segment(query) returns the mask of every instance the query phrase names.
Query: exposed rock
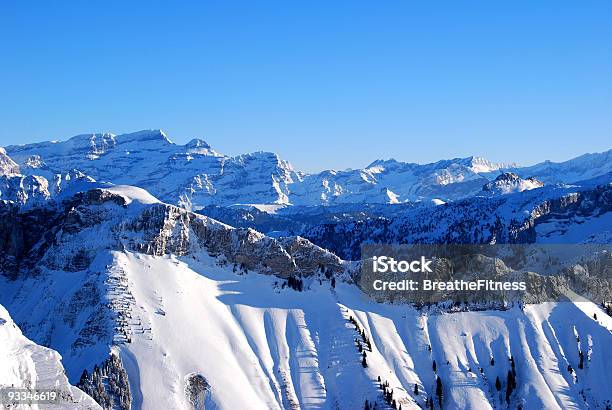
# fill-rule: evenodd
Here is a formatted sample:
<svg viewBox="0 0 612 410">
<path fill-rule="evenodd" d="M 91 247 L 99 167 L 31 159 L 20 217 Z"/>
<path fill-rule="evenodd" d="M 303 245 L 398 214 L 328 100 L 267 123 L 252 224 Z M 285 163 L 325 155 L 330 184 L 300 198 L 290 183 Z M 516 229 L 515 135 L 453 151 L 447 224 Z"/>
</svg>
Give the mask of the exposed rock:
<svg viewBox="0 0 612 410">
<path fill-rule="evenodd" d="M 495 180 L 484 185 L 482 189 L 485 192 L 493 194 L 506 194 L 514 192 L 520 192 L 537 188 L 544 186 L 544 183 L 533 177 L 530 177 L 523 179 L 514 173 L 508 172 L 504 172 L 498 176 Z"/>
<path fill-rule="evenodd" d="M 186 376 L 185 381 L 185 395 L 191 409 L 196 410 L 205 410 L 207 397 L 210 393 L 211 387 L 205 377 L 197 373 L 193 373 Z"/>
<path fill-rule="evenodd" d="M 4 175 L 19 174 L 20 170 L 19 165 L 8 156 L 4 148 L 0 147 L 0 175 Z"/>
</svg>

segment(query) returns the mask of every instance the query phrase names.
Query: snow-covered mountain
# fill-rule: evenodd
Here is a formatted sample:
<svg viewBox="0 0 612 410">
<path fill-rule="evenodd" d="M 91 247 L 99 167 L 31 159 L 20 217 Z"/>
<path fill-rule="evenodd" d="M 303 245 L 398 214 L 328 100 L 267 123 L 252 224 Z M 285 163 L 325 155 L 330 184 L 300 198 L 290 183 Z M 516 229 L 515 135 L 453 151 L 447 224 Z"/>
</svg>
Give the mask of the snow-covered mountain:
<svg viewBox="0 0 612 410">
<path fill-rule="evenodd" d="M 208 205 L 261 204 L 286 204 L 310 206 L 361 203 L 393 203 L 422 200 L 450 201 L 468 197 L 479 193 L 483 185 L 493 180 L 502 172 L 510 170 L 523 178 L 534 177 L 547 184 L 570 183 L 612 172 L 610 157 L 612 151 L 596 154 L 589 154 L 561 163 L 546 162 L 531 167 L 521 168 L 514 164 L 495 164 L 478 157 L 458 158 L 427 164 L 406 163 L 394 160 L 379 160 L 362 169 L 340 171 L 330 170 L 315 174 L 307 174 L 295 170 L 290 163 L 271 153 L 261 152 L 231 157 L 219 153 L 202 140 L 195 139 L 184 145 L 173 144 L 160 129 L 120 135 L 106 134 L 79 135 L 68 140 L 9 146 L 5 150 L 26 175 L 42 175 L 49 179 L 68 170 L 78 169 L 98 181 L 140 186 L 168 203 L 179 204 L 189 209 L 197 209 Z M 2 168 L 13 169 L 15 165 L 9 163 Z"/>
<path fill-rule="evenodd" d="M 534 177 L 547 184 L 564 183 L 570 183 L 585 180 L 592 179 L 598 176 L 612 173 L 612 149 L 601 153 L 588 153 L 567 161 L 559 163 L 547 161 L 532 166 L 520 168 L 512 168 L 511 171 L 516 173 L 523 178 Z"/>
<path fill-rule="evenodd" d="M 161 130 L 154 130 L 121 135 L 105 134 L 80 135 L 63 142 L 49 142 L 7 147 L 7 151 L 14 160 L 21 164 L 21 173 L 31 175 L 40 175 L 50 178 L 71 169 L 77 169 L 99 181 L 143 187 L 154 195 L 171 203 L 179 203 L 187 207 L 216 203 L 228 204 L 249 201 L 253 203 L 287 203 L 287 185 L 299 177 L 287 162 L 283 161 L 274 154 L 261 152 L 235 157 L 227 157 L 216 152 L 204 141 L 195 139 L 184 145 L 178 145 L 171 142 Z"/>
<path fill-rule="evenodd" d="M 494 181 L 488 183 L 483 186 L 483 191 L 492 194 L 506 194 L 514 192 L 520 192 L 543 187 L 545 184 L 535 178 L 531 177 L 524 179 L 513 173 L 509 172 L 505 172 L 496 177 Z"/>
<path fill-rule="evenodd" d="M 13 161 L 6 153 L 5 149 L 0 147 L 0 176 L 15 174 L 18 174 L 20 170 L 18 164 Z"/>
<path fill-rule="evenodd" d="M 57 174 L 50 180 L 42 176 L 36 175 L 24 175 L 20 174 L 0 175 L 0 200 L 11 201 L 23 207 L 31 207 L 46 202 L 59 202 L 79 191 L 90 189 L 98 185 L 108 185 L 106 184 L 96 184 L 94 179 L 77 170 L 72 170 L 62 174 Z"/>
<path fill-rule="evenodd" d="M 408 244 L 413 243 L 584 243 L 588 242 L 607 243 L 612 235 L 612 183 L 600 184 L 584 182 L 582 186 L 560 187 L 554 186 L 503 195 L 485 195 L 461 200 L 438 206 L 424 205 L 405 208 L 394 216 L 321 223 L 307 228 L 300 235 L 346 259 L 355 260 L 360 258 L 361 244 L 370 243 Z"/>
<path fill-rule="evenodd" d="M 25 389 L 52 389 L 59 392 L 59 398 L 56 404 L 51 405 L 57 409 L 70 409 L 74 410 L 97 409 L 102 409 L 91 397 L 69 383 L 60 360 L 60 355 L 51 349 L 38 345 L 27 339 L 13 321 L 5 308 L 0 304 L 0 389 L 6 388 Z M 42 404 L 24 405 L 15 400 L 9 403 L 0 403 L 6 409 L 42 409 L 52 406 Z"/>
<path fill-rule="evenodd" d="M 119 390 L 104 382 L 98 397 L 121 396 L 136 409 L 201 408 L 295 409 L 300 408 L 353 409 L 377 402 L 377 408 L 423 408 L 431 401 L 435 408 L 533 408 L 604 408 L 610 404 L 612 387 L 605 365 L 611 358 L 612 319 L 597 305 L 590 301 L 540 304 L 494 311 L 448 313 L 369 301 L 352 281 L 354 265 L 300 238 L 271 239 L 251 229 L 236 229 L 172 205 L 162 203 L 141 188 L 120 186 L 90 190 L 65 201 L 62 206 L 24 209 L 0 203 L 0 237 L 7 238 L 0 248 L 0 303 L 5 304 L 28 337 L 61 353 L 69 380 L 87 390 L 97 375 L 128 375 L 129 389 Z M 117 400 L 111 408 L 122 408 Z"/>
<path fill-rule="evenodd" d="M 612 239 L 612 174 L 607 153 L 583 156 L 563 164 L 544 163 L 528 169 L 490 163 L 480 158 L 455 159 L 422 165 L 390 161 L 376 161 L 362 170 L 330 171 L 310 175 L 299 172 L 273 153 L 257 153 L 228 158 L 200 140 L 177 146 L 158 130 L 122 135 L 100 134 L 74 137 L 70 140 L 8 147 L 0 155 L 0 303 L 10 311 L 16 325 L 0 307 L 0 382 L 22 385 L 33 378 L 55 380 L 84 402 L 107 409 L 289 409 L 424 408 L 609 408 L 612 404 L 612 384 L 605 367 L 612 358 L 611 286 L 592 276 L 584 263 L 567 266 L 581 282 L 557 279 L 547 281 L 556 293 L 571 296 L 571 302 L 508 305 L 495 311 L 480 305 L 419 307 L 404 303 L 381 303 L 369 298 L 358 288 L 360 246 L 365 243 L 609 243 Z M 535 293 L 529 300 L 544 300 Z M 198 214 L 188 209 L 203 207 Z"/>
</svg>

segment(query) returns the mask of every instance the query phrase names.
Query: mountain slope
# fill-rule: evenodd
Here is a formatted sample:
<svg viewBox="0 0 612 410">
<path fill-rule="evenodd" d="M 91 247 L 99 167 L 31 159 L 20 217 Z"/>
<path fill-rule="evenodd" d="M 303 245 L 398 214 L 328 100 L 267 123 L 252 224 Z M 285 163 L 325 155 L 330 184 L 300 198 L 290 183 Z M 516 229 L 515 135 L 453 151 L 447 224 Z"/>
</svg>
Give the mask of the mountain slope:
<svg viewBox="0 0 612 410">
<path fill-rule="evenodd" d="M 8 154 L 21 165 L 21 173 L 32 175 L 41 175 L 48 178 L 69 169 L 77 169 L 99 181 L 143 187 L 154 195 L 171 203 L 180 203 L 189 208 L 193 202 L 205 206 L 215 201 L 221 203 L 234 203 L 242 198 L 258 203 L 286 203 L 287 185 L 296 175 L 289 164 L 270 153 L 255 153 L 232 158 L 219 154 L 203 141 L 196 139 L 182 146 L 172 143 L 160 129 L 120 135 L 104 134 L 78 135 L 64 142 L 49 142 L 7 147 Z"/>
<path fill-rule="evenodd" d="M 108 296 L 132 298 L 129 309 L 130 341 L 116 346 L 129 375 L 136 409 L 189 408 L 186 391 L 191 376 L 199 374 L 206 382 L 201 392 L 203 404 L 220 408 L 360 408 L 365 401 L 383 403 L 382 393 L 377 384 L 378 376 L 389 383 L 394 399 L 405 408 L 423 407 L 426 397 L 435 397 L 433 361 L 438 363 L 437 374 L 443 379 L 445 408 L 501 408 L 504 401 L 495 391 L 495 378 L 500 377 L 505 385 L 505 377 L 511 366 L 508 357 L 514 357 L 519 390 L 510 398 L 513 406 L 520 404 L 525 408 L 605 407 L 611 387 L 604 365 L 611 359 L 609 350 L 611 319 L 591 302 L 551 304 L 494 312 L 468 312 L 448 314 L 428 314 L 406 306 L 382 305 L 367 301 L 354 286 L 341 283 L 334 289 L 315 280 L 304 293 L 275 287 L 275 277 L 252 274 L 239 276 L 206 257 L 179 259 L 115 252 L 111 270 L 120 271 L 127 288 Z M 367 352 L 367 368 L 363 368 L 355 340 L 360 336 L 349 320 L 352 315 L 373 345 Z M 578 344 L 573 332 L 579 334 L 589 358 L 583 369 L 579 369 Z M 71 347 L 65 346 L 73 354 L 66 360 L 72 364 L 71 379 L 77 378 L 79 355 Z M 99 357 L 103 357 L 106 349 L 102 338 Z M 24 321 L 34 319 L 17 309 Z M 575 369 L 577 379 L 567 370 L 569 364 Z M 415 384 L 419 385 L 419 395 L 412 392 Z M 601 320 L 592 320 L 594 312 Z"/>
<path fill-rule="evenodd" d="M 30 389 L 53 389 L 60 392 L 60 399 L 53 407 L 59 409 L 100 409 L 96 402 L 76 387 L 70 385 L 64 373 L 60 355 L 53 350 L 37 345 L 26 338 L 15 324 L 4 307 L 0 305 L 0 364 L 0 389 L 7 387 Z M 31 409 L 44 409 L 46 404 L 26 406 Z M 5 408 L 25 408 L 25 405 Z"/>
<path fill-rule="evenodd" d="M 571 183 L 579 181 L 591 179 L 601 175 L 610 174 L 612 171 L 612 149 L 599 153 L 595 153 L 585 154 L 570 160 L 558 163 L 547 161 L 529 167 L 517 168 L 512 168 L 511 170 L 524 178 L 535 177 L 547 184 L 564 183 Z"/>
<path fill-rule="evenodd" d="M 107 360 L 111 351 L 118 354 L 128 375 L 132 402 L 136 408 L 156 409 L 179 408 L 308 408 L 351 409 L 363 407 L 366 400 L 384 405 L 378 377 L 393 390 L 393 399 L 405 409 L 423 407 L 426 399 L 436 398 L 435 376 L 441 377 L 444 408 L 503 408 L 505 399 L 495 392 L 496 376 L 504 383 L 514 358 L 517 386 L 509 398 L 512 407 L 535 408 L 605 408 L 612 390 L 604 368 L 610 358 L 612 319 L 591 302 L 547 304 L 497 311 L 443 313 L 438 310 L 418 310 L 409 305 L 379 304 L 367 299 L 351 281 L 352 265 L 298 237 L 277 241 L 248 229 L 237 229 L 161 202 L 140 188 L 120 186 L 88 191 L 50 211 L 40 223 L 35 223 L 42 209 L 17 210 L 1 208 L 10 223 L 0 224 L 0 235 L 10 238 L 23 237 L 22 248 L 2 247 L 0 299 L 30 338 L 61 352 L 69 379 L 77 384 L 85 368 L 90 371 Z M 578 350 L 586 353 L 586 361 L 580 369 Z M 366 368 L 359 347 L 366 350 Z"/>
</svg>

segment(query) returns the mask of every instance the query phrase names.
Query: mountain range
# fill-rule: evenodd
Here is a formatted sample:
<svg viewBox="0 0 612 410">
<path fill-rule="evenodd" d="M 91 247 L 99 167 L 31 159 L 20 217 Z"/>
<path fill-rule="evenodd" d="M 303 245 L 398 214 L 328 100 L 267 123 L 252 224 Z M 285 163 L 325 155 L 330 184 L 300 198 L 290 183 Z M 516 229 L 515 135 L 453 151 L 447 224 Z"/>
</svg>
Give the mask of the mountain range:
<svg viewBox="0 0 612 410">
<path fill-rule="evenodd" d="M 327 171 L 312 175 L 300 172 L 274 154 L 262 152 L 231 157 L 218 153 L 201 139 L 177 146 L 160 131 L 143 131 L 126 135 L 96 134 L 78 136 L 68 140 L 6 147 L 0 151 L 0 306 L 0 364 L 0 386 L 55 387 L 66 393 L 59 408 L 150 409 L 319 409 L 608 408 L 612 407 L 612 385 L 606 366 L 612 359 L 612 284 L 597 277 L 612 267 L 612 151 L 584 155 L 562 163 L 545 162 L 529 167 L 492 163 L 474 156 L 421 165 L 388 160 L 376 161 L 361 170 Z M 389 244 L 437 243 L 520 244 L 597 244 L 598 253 L 573 256 L 563 252 L 554 259 L 566 276 L 542 279 L 552 292 L 568 300 L 551 302 L 536 292 L 529 293 L 530 302 L 491 306 L 478 302 L 422 306 L 396 301 L 375 301 L 360 289 L 361 245 L 370 243 Z M 551 258 L 535 250 L 532 259 Z"/>
<path fill-rule="evenodd" d="M 79 135 L 64 141 L 55 141 L 4 147 L 14 163 L 0 162 L 5 173 L 15 169 L 16 163 L 23 175 L 43 176 L 51 180 L 57 175 L 75 169 L 99 181 L 140 186 L 161 200 L 195 210 L 210 205 L 228 206 L 237 204 L 318 206 L 357 203 L 377 203 L 388 204 L 419 201 L 448 201 L 479 195 L 484 185 L 492 181 L 503 172 L 512 172 L 524 179 L 534 177 L 543 184 L 567 184 L 592 178 L 612 172 L 612 150 L 596 154 L 587 154 L 562 163 L 545 162 L 529 167 L 519 167 L 515 164 L 496 164 L 479 157 L 458 158 L 427 164 L 406 163 L 394 160 L 376 160 L 363 169 L 338 171 L 329 170 L 314 174 L 301 172 L 274 153 L 259 152 L 231 157 L 219 153 L 203 140 L 195 139 L 184 145 L 174 144 L 160 129 L 120 135 L 108 134 Z M 526 189 L 536 185 L 525 184 Z"/>
</svg>

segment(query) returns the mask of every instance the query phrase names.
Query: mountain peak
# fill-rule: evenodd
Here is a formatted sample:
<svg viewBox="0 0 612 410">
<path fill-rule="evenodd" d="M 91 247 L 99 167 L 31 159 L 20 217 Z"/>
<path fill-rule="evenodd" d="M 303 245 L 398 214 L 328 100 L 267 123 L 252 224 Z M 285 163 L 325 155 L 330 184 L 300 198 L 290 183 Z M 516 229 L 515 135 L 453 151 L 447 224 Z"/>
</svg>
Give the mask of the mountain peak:
<svg viewBox="0 0 612 410">
<path fill-rule="evenodd" d="M 0 175 L 18 174 L 20 171 L 18 164 L 9 157 L 6 152 L 5 148 L 0 147 Z"/>
<path fill-rule="evenodd" d="M 493 193 L 505 194 L 515 192 L 520 192 L 537 188 L 544 186 L 544 183 L 533 177 L 531 177 L 524 179 L 515 173 L 511 172 L 505 172 L 497 176 L 494 181 L 488 183 L 483 186 L 483 191 Z"/>
<path fill-rule="evenodd" d="M 512 168 L 516 168 L 518 164 L 514 163 L 505 164 L 507 163 L 494 163 L 483 157 L 477 156 L 471 156 L 460 161 L 465 165 L 469 166 L 473 172 L 478 173 L 484 173 L 496 171 L 503 169 Z"/>
<path fill-rule="evenodd" d="M 394 158 L 390 158 L 385 160 L 381 159 L 375 160 L 364 169 L 370 170 L 371 169 L 377 169 L 381 170 L 386 169 L 391 169 L 396 168 L 401 165 L 406 163 L 398 161 Z"/>
<path fill-rule="evenodd" d="M 198 138 L 194 138 L 188 142 L 185 146 L 187 148 L 196 148 L 211 149 L 211 147 L 205 140 Z"/>
<path fill-rule="evenodd" d="M 135 142 L 160 141 L 166 143 L 173 143 L 166 135 L 163 130 L 159 129 L 152 129 L 150 130 L 142 130 L 137 132 L 119 135 L 117 138 L 118 143 Z"/>
</svg>

